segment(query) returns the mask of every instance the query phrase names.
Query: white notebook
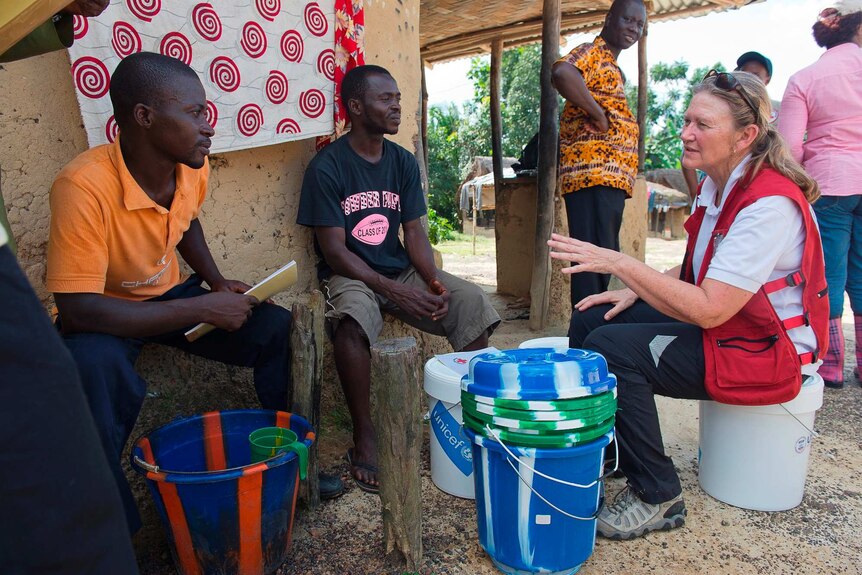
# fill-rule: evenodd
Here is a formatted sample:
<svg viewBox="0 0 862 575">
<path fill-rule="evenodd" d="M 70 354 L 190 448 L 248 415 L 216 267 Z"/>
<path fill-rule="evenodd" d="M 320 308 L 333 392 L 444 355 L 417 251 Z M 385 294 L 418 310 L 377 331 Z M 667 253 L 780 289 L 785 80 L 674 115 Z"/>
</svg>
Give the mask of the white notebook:
<svg viewBox="0 0 862 575">
<path fill-rule="evenodd" d="M 249 289 L 245 294 L 254 296 L 262 302 L 279 293 L 287 289 L 297 281 L 298 273 L 296 262 L 292 260 Z M 207 323 L 201 323 L 184 333 L 186 338 L 191 343 L 216 328 L 212 325 Z"/>
</svg>

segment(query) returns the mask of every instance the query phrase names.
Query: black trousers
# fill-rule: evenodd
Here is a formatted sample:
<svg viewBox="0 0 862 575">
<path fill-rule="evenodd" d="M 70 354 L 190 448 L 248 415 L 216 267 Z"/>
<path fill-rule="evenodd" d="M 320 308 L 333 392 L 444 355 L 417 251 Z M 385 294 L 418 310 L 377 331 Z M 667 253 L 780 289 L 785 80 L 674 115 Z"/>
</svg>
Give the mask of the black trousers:
<svg viewBox="0 0 862 575">
<path fill-rule="evenodd" d="M 163 335 L 139 339 L 119 337 L 102 333 L 77 333 L 64 336 L 64 340 L 77 365 L 88 403 L 124 505 L 130 532 L 135 533 L 141 524 L 135 501 L 121 466 L 120 457 L 132 431 L 145 398 L 147 383 L 135 370 L 135 363 L 144 343 L 156 343 L 177 348 L 192 354 L 229 364 L 254 368 L 254 382 L 259 401 L 264 409 L 286 410 L 288 390 L 291 382 L 289 336 L 292 317 L 289 311 L 277 305 L 262 303 L 254 308 L 252 316 L 239 330 L 232 332 L 217 330 L 191 343 L 186 340 L 181 330 Z M 189 298 L 209 293 L 201 284 L 201 279 L 194 275 L 151 302 Z"/>
<path fill-rule="evenodd" d="M 7 575 L 52 574 L 134 574 L 138 572 L 119 494 L 101 444 L 73 361 L 8 247 L 0 248 L 0 423 L 0 573 Z"/>
<path fill-rule="evenodd" d="M 594 186 L 564 195 L 569 233 L 570 237 L 591 243 L 598 246 L 619 251 L 619 235 L 625 202 L 627 195 L 624 190 L 605 186 Z M 571 298 L 572 306 L 587 296 L 606 291 L 610 280 L 610 275 L 593 273 L 571 274 Z"/>
<path fill-rule="evenodd" d="M 596 351 L 605 357 L 610 371 L 616 375 L 618 383 L 618 410 L 616 418 L 616 439 L 619 443 L 620 466 L 630 484 L 644 502 L 656 504 L 670 500 L 681 493 L 681 486 L 671 458 L 665 455 L 654 394 L 676 398 L 704 400 L 710 399 L 704 387 L 704 360 L 701 328 L 675 320 L 659 312 L 642 301 L 637 303 L 608 322 L 603 317 L 612 306 L 606 305 L 593 307 L 582 313 L 575 311 L 569 324 L 570 347 Z"/>
</svg>

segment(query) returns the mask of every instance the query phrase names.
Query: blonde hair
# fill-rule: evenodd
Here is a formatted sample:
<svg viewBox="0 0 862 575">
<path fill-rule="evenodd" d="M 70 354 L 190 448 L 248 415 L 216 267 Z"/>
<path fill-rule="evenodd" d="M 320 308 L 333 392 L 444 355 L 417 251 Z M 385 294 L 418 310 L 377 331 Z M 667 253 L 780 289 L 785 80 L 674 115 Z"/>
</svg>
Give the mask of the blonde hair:
<svg viewBox="0 0 862 575">
<path fill-rule="evenodd" d="M 730 73 L 739 83 L 757 109 L 757 118 L 751 107 L 737 90 L 725 90 L 717 86 L 715 77 L 707 77 L 693 90 L 694 94 L 706 92 L 728 103 L 737 130 L 753 124 L 758 128 L 758 135 L 750 149 L 752 157 L 746 170 L 745 179 L 749 182 L 760 172 L 764 165 L 770 167 L 796 184 L 802 191 L 809 203 L 815 202 L 820 196 L 819 186 L 792 157 L 786 144 L 773 123 L 770 123 L 772 108 L 765 85 L 759 78 L 748 72 L 736 71 Z"/>
</svg>

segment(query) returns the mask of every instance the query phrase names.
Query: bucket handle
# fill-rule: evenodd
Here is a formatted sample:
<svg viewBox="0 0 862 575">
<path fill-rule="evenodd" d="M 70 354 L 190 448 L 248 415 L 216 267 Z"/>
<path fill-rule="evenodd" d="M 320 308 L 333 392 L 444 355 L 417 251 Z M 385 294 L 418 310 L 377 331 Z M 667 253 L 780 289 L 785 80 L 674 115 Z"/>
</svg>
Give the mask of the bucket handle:
<svg viewBox="0 0 862 575">
<path fill-rule="evenodd" d="M 500 438 L 497 432 L 486 423 L 485 429 L 492 437 L 504 450 L 509 456 L 525 466 L 537 475 L 544 478 L 557 483 L 573 487 L 585 489 L 591 488 L 601 481 L 605 477 L 617 471 L 619 463 L 619 448 L 614 436 L 613 441 L 615 449 L 615 466 L 613 470 L 601 476 L 592 482 L 586 485 L 579 484 L 570 482 L 544 474 L 526 463 L 521 461 L 516 455 L 512 453 L 506 445 Z"/>
<path fill-rule="evenodd" d="M 783 404 L 779 404 L 783 410 L 795 420 L 804 428 L 810 433 L 813 438 L 817 438 L 820 434 L 816 431 L 811 429 L 804 423 L 782 403 Z"/>
<path fill-rule="evenodd" d="M 188 476 L 213 474 L 214 472 L 209 470 L 195 471 L 177 471 L 163 470 L 160 466 L 149 463 L 143 460 L 137 455 L 133 455 L 132 460 L 133 458 L 134 463 L 149 472 L 156 473 L 162 473 L 174 475 L 183 475 Z M 258 465 L 260 463 L 254 463 L 246 465 L 216 471 L 219 473 L 224 473 L 243 470 L 254 465 Z M 284 452 L 275 456 L 276 457 L 290 452 Z"/>
<path fill-rule="evenodd" d="M 158 474 L 160 473 L 160 469 L 158 465 L 151 464 L 143 460 L 135 454 L 133 457 L 134 463 L 149 472 Z"/>
<path fill-rule="evenodd" d="M 174 475 L 202 475 L 211 474 L 214 472 L 209 470 L 195 471 L 166 471 L 157 465 L 151 464 L 141 459 L 137 454 L 133 456 L 134 463 L 149 472 L 156 473 L 164 473 Z M 220 473 L 237 471 L 250 466 L 251 465 L 229 468 L 217 471 Z"/>
<path fill-rule="evenodd" d="M 613 471 L 601 476 L 596 480 L 587 485 L 581 485 L 556 478 L 543 473 L 535 469 L 527 463 L 522 461 L 508 449 L 504 442 L 502 442 L 496 432 L 486 424 L 486 429 L 501 446 L 510 457 L 506 458 L 507 462 L 524 485 L 534 494 L 550 507 L 563 515 L 573 519 L 584 521 L 592 521 L 597 519 L 603 508 L 605 500 L 604 491 L 604 485 L 602 481 L 606 475 L 613 473 L 618 469 L 619 451 L 617 442 L 613 439 L 616 454 L 615 461 L 615 467 Z M 594 514 L 589 517 L 580 517 L 567 512 L 561 509 L 549 501 L 527 482 L 513 462 L 513 458 L 536 474 L 546 479 L 565 485 L 580 488 L 590 488 L 598 484 L 600 488 L 600 496 L 597 508 Z"/>
</svg>

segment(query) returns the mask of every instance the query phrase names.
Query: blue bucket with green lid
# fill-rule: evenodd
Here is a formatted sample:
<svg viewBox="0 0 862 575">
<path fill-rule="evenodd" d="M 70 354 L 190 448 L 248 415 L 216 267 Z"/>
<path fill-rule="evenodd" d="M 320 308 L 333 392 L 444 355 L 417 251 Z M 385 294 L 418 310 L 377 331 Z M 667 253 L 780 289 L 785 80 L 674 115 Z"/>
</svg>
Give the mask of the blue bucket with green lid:
<svg viewBox="0 0 862 575">
<path fill-rule="evenodd" d="M 616 377 L 608 371 L 606 359 L 593 351 L 556 347 L 539 347 L 480 354 L 470 359 L 469 372 L 461 380 L 464 433 L 472 444 L 479 540 L 497 568 L 505 573 L 515 575 L 534 573 L 569 575 L 578 571 L 594 550 L 596 517 L 601 507 L 601 474 L 605 448 L 612 442 L 616 407 Z"/>
</svg>

